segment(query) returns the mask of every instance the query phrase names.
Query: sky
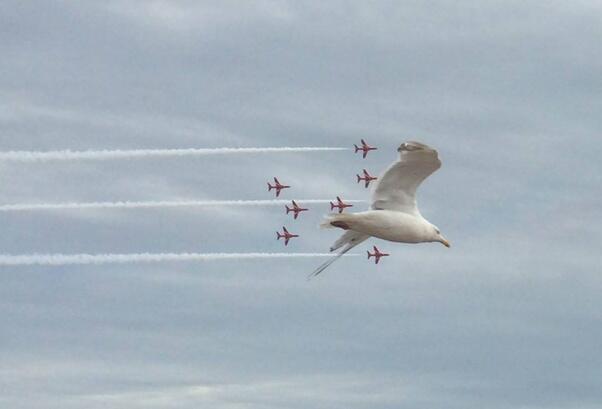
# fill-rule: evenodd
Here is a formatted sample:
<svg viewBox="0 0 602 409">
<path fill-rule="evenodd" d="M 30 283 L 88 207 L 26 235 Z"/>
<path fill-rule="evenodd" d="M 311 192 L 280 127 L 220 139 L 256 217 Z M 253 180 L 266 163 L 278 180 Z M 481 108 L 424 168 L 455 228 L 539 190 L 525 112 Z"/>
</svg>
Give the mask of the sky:
<svg viewBox="0 0 602 409">
<path fill-rule="evenodd" d="M 351 151 L 23 163 L 0 161 L 0 204 L 143 200 L 213 200 L 270 199 L 265 182 L 275 175 L 294 187 L 281 195 L 286 199 L 369 199 L 369 193 L 354 181 L 362 167 L 378 174 L 396 158 L 398 144 L 414 139 L 436 147 L 444 165 L 420 187 L 420 210 L 452 243 L 450 250 L 438 244 L 403 245 L 371 239 L 356 249 L 363 257 L 341 259 L 314 281 L 304 280 L 320 259 L 227 260 L 129 264 L 0 267 L 0 406 L 14 408 L 214 408 L 219 409 L 342 408 L 602 408 L 602 298 L 602 215 L 601 176 L 602 6 L 596 1 L 240 1 L 117 1 L 91 2 L 7 0 L 0 7 L 0 151 L 301 146 L 352 147 L 361 137 L 380 148 L 363 160 Z M 41 253 L 324 252 L 340 233 L 317 228 L 328 207 L 315 204 L 295 222 L 281 207 L 59 210 L 0 213 L 0 254 Z M 284 248 L 273 233 L 284 224 L 302 236 Z M 376 267 L 363 258 L 373 244 L 391 254 Z"/>
</svg>

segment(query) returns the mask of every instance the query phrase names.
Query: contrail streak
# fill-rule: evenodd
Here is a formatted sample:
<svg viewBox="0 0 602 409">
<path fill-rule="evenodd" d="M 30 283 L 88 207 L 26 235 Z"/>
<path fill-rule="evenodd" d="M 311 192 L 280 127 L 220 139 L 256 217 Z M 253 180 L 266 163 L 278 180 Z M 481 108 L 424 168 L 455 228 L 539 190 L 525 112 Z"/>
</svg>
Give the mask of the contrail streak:
<svg viewBox="0 0 602 409">
<path fill-rule="evenodd" d="M 123 150 L 95 150 L 75 151 L 69 150 L 47 151 L 8 151 L 0 152 L 0 161 L 13 161 L 24 162 L 47 161 L 88 160 L 105 160 L 131 158 L 170 157 L 175 156 L 197 156 L 231 154 L 303 152 L 336 151 L 342 151 L 349 150 L 349 148 L 337 147 L 251 147 L 247 148 L 196 148 L 174 149 L 145 149 Z"/>
<path fill-rule="evenodd" d="M 16 255 L 0 255 L 0 266 L 23 266 L 38 265 L 47 266 L 101 264 L 145 263 L 177 261 L 204 261 L 234 259 L 257 259 L 280 258 L 304 258 L 331 257 L 333 254 L 325 253 L 134 253 L 132 254 L 40 254 Z M 360 254 L 350 254 L 347 256 L 357 256 Z"/>
<path fill-rule="evenodd" d="M 121 208 L 125 209 L 146 208 L 177 207 L 205 207 L 228 206 L 273 206 L 291 204 L 291 200 L 276 199 L 278 200 L 191 200 L 169 201 L 126 201 L 104 202 L 72 202 L 58 203 L 18 204 L 10 204 L 0 205 L 0 212 L 32 211 L 41 210 L 88 209 L 102 209 Z M 327 204 L 331 200 L 323 199 L 294 199 L 299 205 L 309 204 Z M 361 203 L 366 202 L 365 200 L 345 200 L 349 203 Z"/>
</svg>

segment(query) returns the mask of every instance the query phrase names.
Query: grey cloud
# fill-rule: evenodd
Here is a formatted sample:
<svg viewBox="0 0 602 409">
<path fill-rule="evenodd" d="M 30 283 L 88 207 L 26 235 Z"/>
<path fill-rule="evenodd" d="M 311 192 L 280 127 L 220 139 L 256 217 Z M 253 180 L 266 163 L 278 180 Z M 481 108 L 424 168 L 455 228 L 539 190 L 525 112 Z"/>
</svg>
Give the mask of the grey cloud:
<svg viewBox="0 0 602 409">
<path fill-rule="evenodd" d="M 394 149 L 402 140 L 417 139 L 437 147 L 445 165 L 422 185 L 418 200 L 424 214 L 448 235 L 454 247 L 397 245 L 373 241 L 393 254 L 376 268 L 361 258 L 342 260 L 317 281 L 305 282 L 316 260 L 244 261 L 143 265 L 2 268 L 0 291 L 0 381 L 3 405 L 13 407 L 210 407 L 292 408 L 299 407 L 358 408 L 425 407 L 560 408 L 600 406 L 599 311 L 600 173 L 600 38 L 602 11 L 596 2 L 371 2 L 123 2 L 7 2 L 1 9 L 0 150 L 102 149 L 311 145 L 352 146 L 361 136 L 381 148 L 363 161 L 350 152 L 261 156 L 40 164 L 0 164 L 2 203 L 59 202 L 72 201 L 270 198 L 264 183 L 275 174 L 295 187 L 284 198 L 368 197 L 353 177 L 363 167 L 377 173 L 396 157 Z M 325 251 L 338 233 L 316 229 L 325 207 L 314 207 L 296 223 L 276 208 L 164 209 L 2 214 L 1 254 L 58 252 L 283 251 L 273 232 L 284 224 L 302 235 L 289 251 Z"/>
</svg>

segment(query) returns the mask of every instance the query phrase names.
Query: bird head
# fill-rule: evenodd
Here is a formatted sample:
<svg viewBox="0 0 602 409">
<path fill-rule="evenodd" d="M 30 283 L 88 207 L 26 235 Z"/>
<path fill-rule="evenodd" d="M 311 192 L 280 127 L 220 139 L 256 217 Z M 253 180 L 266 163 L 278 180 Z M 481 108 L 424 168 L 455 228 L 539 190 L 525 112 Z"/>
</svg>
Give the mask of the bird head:
<svg viewBox="0 0 602 409">
<path fill-rule="evenodd" d="M 451 245 L 447 239 L 442 235 L 440 231 L 436 226 L 432 225 L 433 231 L 432 229 L 431 235 L 432 233 L 432 241 L 435 242 L 439 242 L 443 244 L 445 246 L 449 248 L 451 247 Z"/>
</svg>

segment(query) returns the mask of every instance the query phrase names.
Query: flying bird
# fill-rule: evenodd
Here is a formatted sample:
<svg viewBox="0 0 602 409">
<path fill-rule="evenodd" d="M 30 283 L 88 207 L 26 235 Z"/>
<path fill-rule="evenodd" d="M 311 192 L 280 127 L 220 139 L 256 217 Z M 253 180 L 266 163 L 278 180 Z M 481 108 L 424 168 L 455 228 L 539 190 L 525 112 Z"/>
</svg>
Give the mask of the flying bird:
<svg viewBox="0 0 602 409">
<path fill-rule="evenodd" d="M 339 250 L 335 255 L 317 268 L 308 278 L 318 275 L 335 261 L 354 247 L 370 237 L 374 237 L 394 242 L 409 243 L 438 242 L 450 248 L 450 245 L 437 227 L 426 220 L 419 212 L 416 201 L 416 191 L 420 184 L 430 175 L 440 168 L 441 164 L 436 150 L 419 142 L 410 141 L 401 144 L 397 150 L 399 154 L 399 159 L 390 165 L 378 179 L 373 190 L 370 209 L 364 212 L 352 213 L 330 214 L 320 226 L 329 228 L 336 227 L 346 231 L 330 248 L 331 252 Z"/>
</svg>

